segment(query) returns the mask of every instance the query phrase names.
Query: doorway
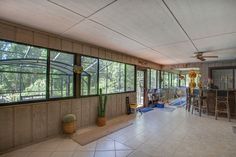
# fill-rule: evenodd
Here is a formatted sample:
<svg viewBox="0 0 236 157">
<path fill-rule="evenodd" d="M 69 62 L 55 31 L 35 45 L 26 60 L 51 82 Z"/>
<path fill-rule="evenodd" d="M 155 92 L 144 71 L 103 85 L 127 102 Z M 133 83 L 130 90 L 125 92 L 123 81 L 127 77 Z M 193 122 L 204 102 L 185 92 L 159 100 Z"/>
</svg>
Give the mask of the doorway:
<svg viewBox="0 0 236 157">
<path fill-rule="evenodd" d="M 144 98 L 145 94 L 144 96 L 145 92 L 145 71 L 143 70 L 137 70 L 136 81 L 136 86 L 137 96 L 136 94 L 137 100 L 137 104 L 140 106 L 144 106 L 144 102 L 145 100 Z"/>
</svg>

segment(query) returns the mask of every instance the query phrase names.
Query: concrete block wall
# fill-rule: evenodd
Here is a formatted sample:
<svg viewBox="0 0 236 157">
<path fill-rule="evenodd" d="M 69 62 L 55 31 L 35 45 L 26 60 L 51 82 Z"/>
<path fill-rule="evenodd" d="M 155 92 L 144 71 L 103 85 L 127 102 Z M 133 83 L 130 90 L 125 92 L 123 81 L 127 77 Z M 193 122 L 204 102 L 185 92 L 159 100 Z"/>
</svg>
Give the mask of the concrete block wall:
<svg viewBox="0 0 236 157">
<path fill-rule="evenodd" d="M 62 116 L 68 113 L 74 113 L 77 117 L 77 128 L 88 127 L 86 126 L 95 125 L 97 114 L 98 96 L 93 97 L 79 98 L 64 100 L 48 101 L 37 103 L 23 104 L 7 106 L 0 106 L 0 153 L 9 149 L 46 139 L 49 137 L 57 135 L 61 133 L 61 120 Z M 45 32 L 0 20 L 0 39 L 7 40 L 39 46 L 81 54 L 127 63 L 133 64 L 141 66 L 140 61 L 148 63 L 145 66 L 155 69 L 161 69 L 160 65 L 153 63 L 118 52 L 76 41 Z M 113 94 L 108 96 L 107 113 L 108 120 L 109 119 L 126 113 L 125 97 L 129 96 L 130 102 L 135 103 L 136 101 L 136 92 L 131 92 L 129 93 Z"/>
</svg>

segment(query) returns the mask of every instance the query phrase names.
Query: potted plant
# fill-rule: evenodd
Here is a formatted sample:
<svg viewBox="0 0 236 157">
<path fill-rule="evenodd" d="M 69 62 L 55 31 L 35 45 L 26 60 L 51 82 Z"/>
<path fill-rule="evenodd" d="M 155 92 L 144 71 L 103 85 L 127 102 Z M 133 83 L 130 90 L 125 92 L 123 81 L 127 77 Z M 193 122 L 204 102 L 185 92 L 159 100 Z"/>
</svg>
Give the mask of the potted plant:
<svg viewBox="0 0 236 157">
<path fill-rule="evenodd" d="M 98 113 L 97 124 L 98 126 L 102 126 L 106 125 L 106 107 L 107 99 L 107 95 L 102 94 L 102 89 L 100 89 L 99 100 Z"/>
<path fill-rule="evenodd" d="M 63 124 L 63 133 L 67 134 L 71 134 L 75 132 L 76 130 L 76 122 L 75 124 L 76 120 L 76 116 L 73 114 L 66 114 L 63 118 L 62 120 Z"/>
</svg>

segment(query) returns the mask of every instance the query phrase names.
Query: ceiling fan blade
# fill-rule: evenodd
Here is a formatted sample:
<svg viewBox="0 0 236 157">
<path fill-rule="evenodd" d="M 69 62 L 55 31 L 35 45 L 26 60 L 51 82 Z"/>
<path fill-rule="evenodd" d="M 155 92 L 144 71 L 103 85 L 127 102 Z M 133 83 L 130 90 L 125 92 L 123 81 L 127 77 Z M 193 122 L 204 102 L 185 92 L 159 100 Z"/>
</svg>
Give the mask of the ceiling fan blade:
<svg viewBox="0 0 236 157">
<path fill-rule="evenodd" d="M 218 56 L 203 56 L 203 58 L 218 58 Z"/>
<path fill-rule="evenodd" d="M 199 60 L 203 61 L 207 60 L 204 58 L 199 58 Z"/>
<path fill-rule="evenodd" d="M 202 55 L 204 53 L 211 52 L 209 51 L 201 51 L 197 52 L 194 52 L 194 54 L 198 55 Z"/>
</svg>

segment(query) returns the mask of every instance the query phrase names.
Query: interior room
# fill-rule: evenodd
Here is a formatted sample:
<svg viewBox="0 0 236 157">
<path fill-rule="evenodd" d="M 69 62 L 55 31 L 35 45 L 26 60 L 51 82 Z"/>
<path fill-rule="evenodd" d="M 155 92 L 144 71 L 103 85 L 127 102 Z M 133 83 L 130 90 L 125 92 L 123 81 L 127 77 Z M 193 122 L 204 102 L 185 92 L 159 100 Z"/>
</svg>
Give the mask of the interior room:
<svg viewBox="0 0 236 157">
<path fill-rule="evenodd" d="M 0 157 L 200 157 L 236 157 L 236 19 L 236 0 L 0 0 Z"/>
</svg>

